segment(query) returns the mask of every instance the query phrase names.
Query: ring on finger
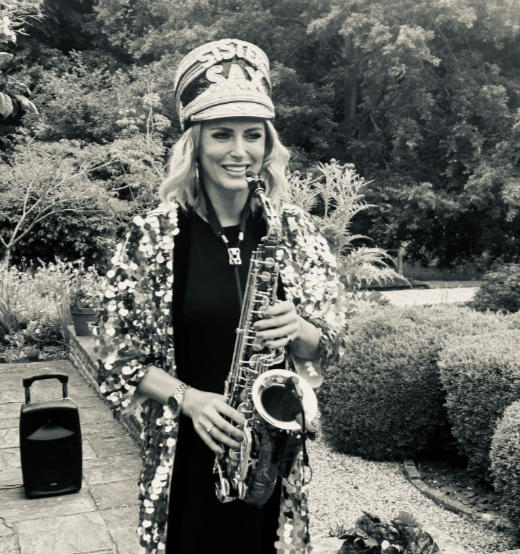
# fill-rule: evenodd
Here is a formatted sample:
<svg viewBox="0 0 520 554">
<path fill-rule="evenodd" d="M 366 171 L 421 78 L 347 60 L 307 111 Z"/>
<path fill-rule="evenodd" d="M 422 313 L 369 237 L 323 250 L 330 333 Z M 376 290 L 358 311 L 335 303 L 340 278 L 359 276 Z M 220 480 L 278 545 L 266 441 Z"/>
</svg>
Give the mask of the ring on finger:
<svg viewBox="0 0 520 554">
<path fill-rule="evenodd" d="M 206 430 L 207 433 L 210 434 L 211 434 L 212 429 L 216 426 L 214 424 L 210 424 L 210 425 Z"/>
</svg>

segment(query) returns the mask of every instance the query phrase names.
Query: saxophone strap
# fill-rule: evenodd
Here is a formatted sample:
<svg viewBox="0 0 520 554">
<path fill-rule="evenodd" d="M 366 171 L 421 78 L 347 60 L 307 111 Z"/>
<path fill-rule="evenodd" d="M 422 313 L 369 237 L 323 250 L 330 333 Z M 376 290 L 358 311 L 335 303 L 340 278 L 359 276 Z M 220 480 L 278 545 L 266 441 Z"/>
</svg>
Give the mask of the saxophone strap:
<svg viewBox="0 0 520 554">
<path fill-rule="evenodd" d="M 302 485 L 308 484 L 312 479 L 312 469 L 309 463 L 308 453 L 306 447 L 306 438 L 312 436 L 312 432 L 307 431 L 306 425 L 306 421 L 303 403 L 303 398 L 297 388 L 293 379 L 289 377 L 285 382 L 285 388 L 294 396 L 298 399 L 299 413 L 302 421 L 301 444 L 303 460 L 303 465 L 308 468 L 310 475 L 309 479 L 306 483 L 302 483 Z"/>
<path fill-rule="evenodd" d="M 240 214 L 239 232 L 238 237 L 237 244 L 234 248 L 229 245 L 229 240 L 224 231 L 214 207 L 210 199 L 205 186 L 201 183 L 200 190 L 201 188 L 206 206 L 206 213 L 210 227 L 215 235 L 222 240 L 228 252 L 228 259 L 229 265 L 233 267 L 234 271 L 238 297 L 240 306 L 242 305 L 242 289 L 240 281 L 240 277 L 238 267 L 242 265 L 242 261 L 240 245 L 244 239 L 247 221 L 250 213 L 250 203 L 251 191 L 249 194 L 245 205 Z"/>
</svg>

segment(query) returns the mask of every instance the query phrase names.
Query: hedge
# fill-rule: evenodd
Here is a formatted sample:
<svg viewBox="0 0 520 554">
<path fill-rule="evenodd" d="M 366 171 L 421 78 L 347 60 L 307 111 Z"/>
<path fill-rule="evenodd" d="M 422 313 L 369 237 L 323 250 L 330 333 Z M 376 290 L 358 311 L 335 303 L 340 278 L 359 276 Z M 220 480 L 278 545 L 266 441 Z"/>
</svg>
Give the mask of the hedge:
<svg viewBox="0 0 520 554">
<path fill-rule="evenodd" d="M 520 400 L 513 403 L 505 409 L 502 417 L 498 422 L 492 440 L 490 453 L 491 467 L 494 488 L 499 494 L 502 500 L 501 507 L 514 525 L 518 536 L 520 536 L 520 420 Z"/>
<path fill-rule="evenodd" d="M 448 337 L 455 335 L 488 333 L 499 328 L 506 329 L 511 323 L 509 318 L 500 314 L 483 314 L 465 307 L 444 304 L 430 307 L 417 306 L 409 308 L 377 307 L 350 319 L 346 356 L 336 368 L 328 372 L 318 393 L 320 404 L 322 429 L 325 440 L 339 451 L 378 460 L 400 459 L 405 456 L 414 456 L 428 448 L 444 446 L 436 443 L 439 437 L 444 437 L 447 419 L 444 406 L 444 393 L 441 385 L 437 363 L 438 355 Z"/>
<path fill-rule="evenodd" d="M 446 406 L 452 432 L 457 439 L 460 451 L 468 458 L 468 469 L 488 478 L 489 464 L 489 451 L 496 422 L 507 406 L 520 397 L 520 329 L 501 330 L 497 329 L 493 333 L 477 336 L 451 337 L 439 357 L 439 365 L 442 384 L 446 392 Z"/>
<path fill-rule="evenodd" d="M 504 264 L 489 272 L 484 275 L 485 282 L 476 292 L 470 306 L 479 311 L 499 311 L 507 313 L 511 313 L 520 311 L 520 264 Z"/>
</svg>

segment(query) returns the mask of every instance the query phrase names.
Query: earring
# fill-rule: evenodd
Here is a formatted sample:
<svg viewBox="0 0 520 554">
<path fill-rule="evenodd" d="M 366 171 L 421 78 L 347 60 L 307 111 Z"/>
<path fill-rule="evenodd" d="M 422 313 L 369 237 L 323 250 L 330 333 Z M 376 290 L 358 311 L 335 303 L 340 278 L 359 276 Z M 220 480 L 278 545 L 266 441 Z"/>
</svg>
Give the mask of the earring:
<svg viewBox="0 0 520 554">
<path fill-rule="evenodd" d="M 195 163 L 195 184 L 198 186 L 200 183 L 199 171 L 199 167 L 198 160 L 196 160 Z"/>
</svg>

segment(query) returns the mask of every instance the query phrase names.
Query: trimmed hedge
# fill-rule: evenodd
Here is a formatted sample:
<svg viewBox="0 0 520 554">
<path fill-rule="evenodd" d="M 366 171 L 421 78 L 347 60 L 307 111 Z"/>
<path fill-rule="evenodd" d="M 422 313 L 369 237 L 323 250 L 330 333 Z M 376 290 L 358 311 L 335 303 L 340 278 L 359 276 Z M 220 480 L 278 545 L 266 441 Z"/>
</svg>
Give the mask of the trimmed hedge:
<svg viewBox="0 0 520 554">
<path fill-rule="evenodd" d="M 520 264 L 504 264 L 489 272 L 484 275 L 485 282 L 475 294 L 470 306 L 479 311 L 484 311 L 489 310 L 494 311 L 511 312 L 511 313 L 520 311 Z"/>
<path fill-rule="evenodd" d="M 493 486 L 502 499 L 502 508 L 516 528 L 517 535 L 520 536 L 520 411 L 520 401 L 516 401 L 505 409 L 502 418 L 498 421 L 491 445 L 490 455 L 491 465 L 491 473 L 493 477 Z"/>
<path fill-rule="evenodd" d="M 452 432 L 457 439 L 460 451 L 468 458 L 468 469 L 487 476 L 489 468 L 489 451 L 496 422 L 507 406 L 520 397 L 520 330 L 516 329 L 502 330 L 496 329 L 494 333 L 477 336 L 451 337 L 439 357 L 439 365 L 442 384 L 446 392 L 446 406 Z"/>
<path fill-rule="evenodd" d="M 326 374 L 324 382 L 318 393 L 320 403 L 322 427 L 325 440 L 339 451 L 377 460 L 392 460 L 415 455 L 433 445 L 436 438 L 445 426 L 444 394 L 440 381 L 437 363 L 438 355 L 448 337 L 454 335 L 490 333 L 498 328 L 506 328 L 509 323 L 508 318 L 500 314 L 483 314 L 465 307 L 444 304 L 430 307 L 378 307 L 353 317 L 350 321 L 346 355 L 338 367 Z"/>
</svg>

